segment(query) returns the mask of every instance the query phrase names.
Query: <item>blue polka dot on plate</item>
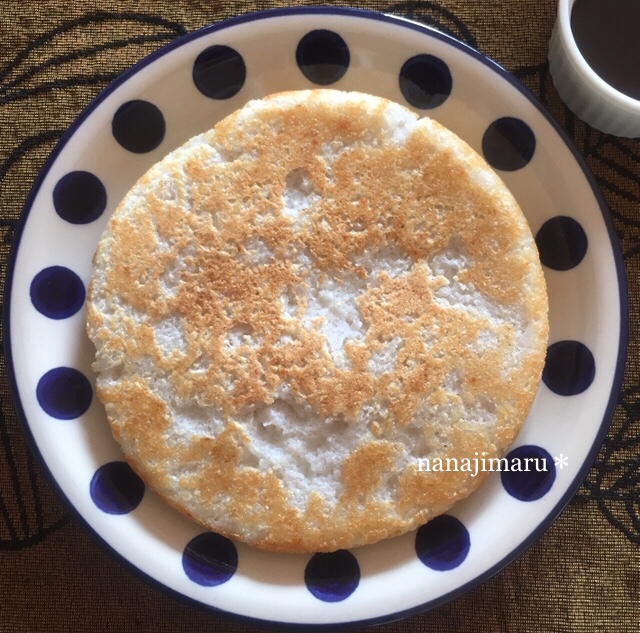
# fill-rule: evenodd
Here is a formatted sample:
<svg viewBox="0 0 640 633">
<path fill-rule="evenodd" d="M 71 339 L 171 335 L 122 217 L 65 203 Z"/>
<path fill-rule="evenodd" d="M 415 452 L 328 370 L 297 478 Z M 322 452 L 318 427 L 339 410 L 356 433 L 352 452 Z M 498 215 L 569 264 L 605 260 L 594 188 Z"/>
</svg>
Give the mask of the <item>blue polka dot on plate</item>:
<svg viewBox="0 0 640 633">
<path fill-rule="evenodd" d="M 482 151 L 485 158 L 490 165 L 496 169 L 506 171 L 514 171 L 525 167 L 530 161 L 535 153 L 536 139 L 532 130 L 524 121 L 513 117 L 503 117 L 492 122 L 484 133 L 482 141 Z"/>
<path fill-rule="evenodd" d="M 213 99 L 222 100 L 235 96 L 242 88 L 246 79 L 247 71 L 243 57 L 234 49 L 225 45 L 214 45 L 201 52 L 195 60 L 192 70 L 192 78 L 198 90 L 206 96 Z"/>
<path fill-rule="evenodd" d="M 586 254 L 588 247 L 588 239 L 581 225 L 571 217 L 565 216 L 556 216 L 546 221 L 538 231 L 535 239 L 542 264 L 553 270 L 562 271 L 569 270 L 579 265 Z"/>
<path fill-rule="evenodd" d="M 421 562 L 428 567 L 437 571 L 447 571 L 458 567 L 466 558 L 470 549 L 470 538 L 468 530 L 460 520 L 450 515 L 440 515 L 418 529 L 415 544 L 416 553 Z"/>
<path fill-rule="evenodd" d="M 564 396 L 573 396 L 584 392 L 590 387 L 595 377 L 595 361 L 593 355 L 586 345 L 578 341 L 570 340 L 563 340 L 552 344 L 548 348 L 542 378 L 547 387 L 556 394 Z"/>
<path fill-rule="evenodd" d="M 443 104 L 452 92 L 452 76 L 446 63 L 439 58 L 428 54 L 421 54 L 408 59 L 402 66 L 399 77 L 399 86 L 402 93 L 409 104 L 420 109 L 433 109 Z"/>
<path fill-rule="evenodd" d="M 97 507 L 106 513 L 117 515 L 127 514 L 136 508 L 142 500 L 145 490 L 145 486 L 142 480 L 125 461 L 115 461 L 103 465 L 95 473 L 90 483 L 90 496 Z"/>
<path fill-rule="evenodd" d="M 236 572 L 238 564 L 238 557 L 237 550 L 232 541 L 218 534 L 208 532 L 199 535 L 190 541 L 186 546 L 183 552 L 182 561 L 183 569 L 190 580 L 202 586 L 216 586 L 227 582 Z"/>
<path fill-rule="evenodd" d="M 39 380 L 36 389 L 36 395 L 38 403 L 47 414 L 57 419 L 69 420 L 77 418 L 87 411 L 92 401 L 92 388 L 88 379 L 79 371 L 70 367 L 57 367 L 46 372 Z"/>
<path fill-rule="evenodd" d="M 83 305 L 85 298 L 85 290 L 84 285 L 78 275 L 68 268 L 60 266 L 53 266 L 44 269 L 36 274 L 30 285 L 30 297 L 33 305 L 40 313 L 49 318 L 58 320 L 67 318 L 75 314 Z"/>
<path fill-rule="evenodd" d="M 360 569 L 356 557 L 345 549 L 330 553 L 319 553 L 314 555 L 307 564 L 304 577 L 306 586 L 312 595 L 325 602 L 338 602 L 346 599 L 357 589 L 360 579 Z"/>
<path fill-rule="evenodd" d="M 145 100 L 131 100 L 121 105 L 113 116 L 112 123 L 112 132 L 115 139 L 122 147 L 131 152 L 140 154 L 149 152 L 157 148 L 162 142 L 165 136 L 166 126 L 164 116 L 157 106 Z"/>
<path fill-rule="evenodd" d="M 339 34 L 329 30 L 315 30 L 308 33 L 299 41 L 296 52 L 296 61 L 300 70 L 307 79 L 317 85 L 330 85 L 340 80 L 347 72 L 350 62 L 350 52 L 347 44 Z"/>
<path fill-rule="evenodd" d="M 508 453 L 506 457 L 506 466 L 501 468 L 501 478 L 503 486 L 509 495 L 519 500 L 528 502 L 537 500 L 544 496 L 551 488 L 555 480 L 556 472 L 554 461 L 550 454 L 541 447 L 533 445 L 525 445 L 517 448 Z"/>
<path fill-rule="evenodd" d="M 73 224 L 86 224 L 94 221 L 100 217 L 106 208 L 107 200 L 106 190 L 99 178 L 90 172 L 84 171 L 73 171 L 65 175 L 56 183 L 53 193 L 53 202 L 55 210 L 61 218 Z"/>
</svg>

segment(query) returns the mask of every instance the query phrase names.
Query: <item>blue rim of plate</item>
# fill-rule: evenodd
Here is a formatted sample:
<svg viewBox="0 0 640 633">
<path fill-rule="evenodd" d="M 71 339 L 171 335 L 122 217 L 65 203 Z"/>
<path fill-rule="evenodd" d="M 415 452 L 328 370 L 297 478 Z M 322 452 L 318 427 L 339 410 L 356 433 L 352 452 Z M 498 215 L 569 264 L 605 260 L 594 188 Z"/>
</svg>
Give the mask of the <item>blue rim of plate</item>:
<svg viewBox="0 0 640 633">
<path fill-rule="evenodd" d="M 593 174 L 571 139 L 533 93 L 513 75 L 498 63 L 466 44 L 434 28 L 402 17 L 355 8 L 318 6 L 269 9 L 250 13 L 220 21 L 178 38 L 151 53 L 124 72 L 90 102 L 67 129 L 49 155 L 37 176 L 28 195 L 17 225 L 7 263 L 3 311 L 3 340 L 8 381 L 13 402 L 29 447 L 38 460 L 51 485 L 78 521 L 93 539 L 128 569 L 154 587 L 180 601 L 239 622 L 276 630 L 343 630 L 389 623 L 428 611 L 456 599 L 492 577 L 521 555 L 543 535 L 572 498 L 586 476 L 599 451 L 612 419 L 623 380 L 627 353 L 629 321 L 627 281 L 621 248 L 611 215 Z M 601 211 L 608 234 L 616 269 L 620 302 L 620 333 L 618 353 L 611 391 L 602 421 L 591 448 L 578 473 L 558 503 L 531 534 L 516 548 L 492 567 L 465 584 L 436 599 L 409 609 L 374 618 L 331 624 L 300 624 L 255 618 L 234 613 L 201 602 L 170 588 L 141 570 L 119 553 L 100 536 L 64 494 L 41 454 L 31 430 L 21 402 L 14 372 L 11 339 L 10 309 L 14 270 L 23 231 L 38 191 L 57 157 L 85 120 L 107 96 L 151 63 L 189 42 L 219 31 L 241 24 L 287 16 L 311 14 L 331 15 L 374 20 L 413 30 L 443 41 L 464 52 L 491 69 L 517 89 L 544 117 L 571 152 L 586 178 Z"/>
</svg>

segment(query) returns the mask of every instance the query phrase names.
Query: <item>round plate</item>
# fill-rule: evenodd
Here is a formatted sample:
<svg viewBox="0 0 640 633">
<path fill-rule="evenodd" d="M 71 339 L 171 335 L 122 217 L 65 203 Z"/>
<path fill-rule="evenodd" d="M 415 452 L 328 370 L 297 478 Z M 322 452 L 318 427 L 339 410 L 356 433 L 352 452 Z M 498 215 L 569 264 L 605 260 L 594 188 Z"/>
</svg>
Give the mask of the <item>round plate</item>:
<svg viewBox="0 0 640 633">
<path fill-rule="evenodd" d="M 608 427 L 622 377 L 626 334 L 626 287 L 619 249 L 609 217 L 584 163 L 557 125 L 520 83 L 492 61 L 450 37 L 419 24 L 379 14 L 342 9 L 298 8 L 251 14 L 197 31 L 154 53 L 119 78 L 85 110 L 60 141 L 36 181 L 21 219 L 7 275 L 5 327 L 6 357 L 16 405 L 31 442 L 60 491 L 91 531 L 122 559 L 160 586 L 196 603 L 254 621 L 315 626 L 380 623 L 433 607 L 468 590 L 506 565 L 541 535 L 581 483 Z M 320 86 L 372 93 L 395 100 L 436 119 L 457 133 L 492 163 L 517 198 L 536 237 L 545 269 L 550 301 L 550 343 L 543 380 L 531 412 L 510 454 L 511 472 L 493 472 L 476 493 L 419 531 L 370 546 L 330 555 L 281 555 L 257 551 L 209 534 L 162 503 L 130 473 L 110 432 L 103 408 L 93 394 L 92 347 L 85 334 L 84 295 L 91 273 L 91 258 L 110 213 L 139 176 L 170 151 L 253 98 L 279 91 Z M 514 472 L 515 456 L 543 458 L 541 472 Z"/>
</svg>

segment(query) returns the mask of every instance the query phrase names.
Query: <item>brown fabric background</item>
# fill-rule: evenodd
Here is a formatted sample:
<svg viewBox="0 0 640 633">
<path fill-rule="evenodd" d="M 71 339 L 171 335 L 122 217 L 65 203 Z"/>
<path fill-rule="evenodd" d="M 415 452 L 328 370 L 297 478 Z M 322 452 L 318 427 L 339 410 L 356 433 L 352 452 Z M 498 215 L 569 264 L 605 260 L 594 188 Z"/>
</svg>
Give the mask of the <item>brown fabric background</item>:
<svg viewBox="0 0 640 633">
<path fill-rule="evenodd" d="M 430 612 L 376 629 L 384 633 L 419 632 L 640 632 L 640 405 L 638 386 L 640 355 L 638 334 L 640 257 L 640 140 L 621 140 L 593 131 L 564 108 L 551 83 L 546 62 L 547 45 L 555 18 L 556 0 L 439 0 L 435 2 L 390 3 L 379 0 L 360 0 L 347 5 L 398 14 L 440 27 L 473 45 L 518 75 L 537 95 L 572 136 L 594 172 L 611 207 L 623 247 L 630 288 L 631 337 L 625 382 L 611 430 L 593 469 L 577 495 L 543 537 L 511 566 L 462 597 Z M 182 34 L 224 18 L 252 10 L 312 3 L 268 0 L 233 3 L 225 0 L 85 0 L 76 2 L 3 0 L 0 6 L 0 284 L 4 285 L 5 267 L 14 226 L 36 174 L 62 132 L 93 97 L 123 70 L 156 48 Z M 142 632 L 254 631 L 184 604 L 143 582 L 97 545 L 62 505 L 29 453 L 12 407 L 3 365 L 0 376 L 0 632 Z"/>
</svg>

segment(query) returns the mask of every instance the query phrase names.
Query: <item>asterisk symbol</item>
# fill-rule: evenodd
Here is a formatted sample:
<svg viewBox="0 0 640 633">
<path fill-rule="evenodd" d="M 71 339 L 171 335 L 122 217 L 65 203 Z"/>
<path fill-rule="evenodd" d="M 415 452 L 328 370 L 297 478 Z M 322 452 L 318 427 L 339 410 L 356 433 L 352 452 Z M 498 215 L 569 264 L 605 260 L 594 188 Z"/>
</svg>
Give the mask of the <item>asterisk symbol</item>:
<svg viewBox="0 0 640 633">
<path fill-rule="evenodd" d="M 555 466 L 561 470 L 565 467 L 568 467 L 568 457 L 563 455 L 561 452 L 560 455 L 555 457 L 554 458 Z"/>
</svg>

